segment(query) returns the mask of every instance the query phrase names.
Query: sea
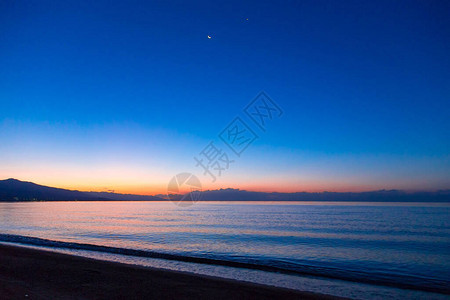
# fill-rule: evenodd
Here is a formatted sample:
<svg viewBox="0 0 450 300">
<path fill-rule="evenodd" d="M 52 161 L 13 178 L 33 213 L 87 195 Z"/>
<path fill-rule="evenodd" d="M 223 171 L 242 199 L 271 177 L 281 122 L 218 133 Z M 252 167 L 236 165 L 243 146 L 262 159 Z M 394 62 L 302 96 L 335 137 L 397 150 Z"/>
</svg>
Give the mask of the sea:
<svg viewBox="0 0 450 300">
<path fill-rule="evenodd" d="M 450 203 L 269 202 L 245 201 L 200 202 L 188 207 L 180 207 L 169 201 L 146 202 L 115 201 L 111 202 L 28 202 L 0 203 L 0 243 L 18 245 L 104 260 L 238 280 L 357 299 L 450 299 Z"/>
</svg>

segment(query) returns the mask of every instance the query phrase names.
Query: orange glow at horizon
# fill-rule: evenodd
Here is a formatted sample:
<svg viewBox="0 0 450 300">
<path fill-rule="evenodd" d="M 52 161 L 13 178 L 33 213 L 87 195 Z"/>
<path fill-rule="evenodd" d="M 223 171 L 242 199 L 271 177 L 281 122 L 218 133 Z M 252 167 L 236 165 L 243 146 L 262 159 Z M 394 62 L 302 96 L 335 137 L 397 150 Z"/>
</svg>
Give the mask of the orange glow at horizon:
<svg viewBox="0 0 450 300">
<path fill-rule="evenodd" d="M 19 180 L 32 182 L 41 185 L 64 189 L 75 190 L 89 192 L 110 192 L 122 194 L 149 195 L 167 194 L 167 185 L 171 177 L 155 179 L 152 180 L 148 177 L 138 179 L 134 178 L 124 179 L 116 178 L 95 179 L 91 178 L 56 178 L 52 176 L 12 176 Z M 211 183 L 207 180 L 203 183 L 202 190 L 213 190 L 230 188 L 258 192 L 278 192 L 283 193 L 306 192 L 321 192 L 325 191 L 334 192 L 358 192 L 382 189 L 383 187 L 360 185 L 359 186 L 335 182 L 313 181 L 295 183 L 289 182 L 278 182 L 274 179 L 271 183 L 255 182 L 251 182 L 237 184 L 231 181 Z M 0 179 L 7 179 L 8 177 Z"/>
<path fill-rule="evenodd" d="M 313 193 L 326 191 L 331 192 L 361 192 L 385 189 L 390 189 L 388 187 L 365 185 L 355 185 L 340 183 L 329 183 L 316 181 L 300 184 L 294 184 L 287 183 L 283 184 L 265 184 L 261 183 L 241 184 L 225 184 L 221 185 L 217 184 L 207 184 L 202 187 L 202 191 L 211 190 L 226 189 L 230 188 L 256 192 L 265 192 L 269 193 L 274 192 L 284 193 L 307 192 Z M 75 184 L 60 180 L 56 181 L 38 180 L 15 178 L 24 181 L 29 181 L 38 184 L 58 188 L 90 192 L 109 192 L 121 194 L 148 195 L 146 196 L 163 195 L 167 194 L 167 183 L 163 181 L 152 184 L 141 182 L 135 183 L 129 182 L 125 183 L 111 182 L 96 182 L 96 184 L 83 183 Z"/>
<path fill-rule="evenodd" d="M 118 164 L 87 166 L 82 166 L 73 164 L 51 166 L 44 162 L 38 162 L 33 164 L 12 166 L 4 165 L 0 173 L 0 179 L 15 178 L 22 181 L 28 181 L 41 185 L 72 190 L 102 192 L 111 192 L 123 194 L 148 195 L 166 194 L 169 181 L 174 175 L 173 171 L 160 168 L 149 169 L 144 165 L 130 165 Z M 202 184 L 202 190 L 213 190 L 229 188 L 260 192 L 278 192 L 282 193 L 305 192 L 360 192 L 387 189 L 395 189 L 412 190 L 412 186 L 417 190 L 426 190 L 430 188 L 419 177 L 415 180 L 407 178 L 392 180 L 387 183 L 381 177 L 374 180 L 369 180 L 360 176 L 329 176 L 325 179 L 311 171 L 311 175 L 282 173 L 271 176 L 253 173 L 236 172 L 219 178 L 215 183 L 211 183 L 211 178 L 196 173 Z"/>
</svg>

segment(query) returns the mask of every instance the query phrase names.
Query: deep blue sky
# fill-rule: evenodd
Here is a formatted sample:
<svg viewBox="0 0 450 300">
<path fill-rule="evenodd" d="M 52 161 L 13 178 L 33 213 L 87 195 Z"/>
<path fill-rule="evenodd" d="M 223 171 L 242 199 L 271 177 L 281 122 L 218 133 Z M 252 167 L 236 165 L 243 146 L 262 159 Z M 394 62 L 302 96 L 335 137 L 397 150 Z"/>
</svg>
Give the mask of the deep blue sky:
<svg viewBox="0 0 450 300">
<path fill-rule="evenodd" d="M 1 1 L 0 9 L 0 176 L 31 180 L 47 184 L 84 189 L 110 189 L 148 193 L 163 190 L 170 177 L 181 171 L 195 172 L 207 188 L 230 187 L 267 190 L 362 190 L 384 188 L 437 189 L 450 187 L 450 1 L 206 1 L 187 3 L 183 1 Z M 214 185 L 195 166 L 193 159 L 212 139 L 222 146 L 216 135 L 262 90 L 266 91 L 284 110 L 283 116 L 270 123 L 266 133 L 258 131 L 259 138 Z"/>
</svg>

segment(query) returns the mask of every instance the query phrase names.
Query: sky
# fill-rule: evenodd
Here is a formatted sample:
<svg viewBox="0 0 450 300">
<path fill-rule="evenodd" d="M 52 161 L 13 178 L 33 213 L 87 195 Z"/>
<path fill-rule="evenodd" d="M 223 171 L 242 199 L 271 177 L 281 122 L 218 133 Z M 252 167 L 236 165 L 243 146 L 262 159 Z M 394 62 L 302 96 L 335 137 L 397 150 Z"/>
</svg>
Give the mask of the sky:
<svg viewBox="0 0 450 300">
<path fill-rule="evenodd" d="M 113 191 L 123 193 L 152 194 L 164 193 L 172 177 L 185 171 L 198 177 L 204 189 L 233 188 L 270 192 L 321 191 L 362 191 L 383 189 L 434 190 L 450 188 L 450 1 L 100 1 L 7 1 L 0 2 L 0 179 L 13 178 L 52 186 L 89 191 Z M 238 156 L 232 149 L 238 143 L 227 139 L 231 129 L 243 132 L 242 128 L 255 137 L 249 144 L 246 138 L 237 139 L 246 147 Z M 207 149 L 217 151 L 216 160 L 203 168 L 195 159 L 206 158 Z M 248 105 L 266 113 L 265 127 L 258 127 L 261 116 L 245 114 Z M 271 99 L 265 101 L 280 111 L 261 109 L 261 90 Z M 215 161 L 223 168 L 220 174 L 213 168 Z"/>
</svg>

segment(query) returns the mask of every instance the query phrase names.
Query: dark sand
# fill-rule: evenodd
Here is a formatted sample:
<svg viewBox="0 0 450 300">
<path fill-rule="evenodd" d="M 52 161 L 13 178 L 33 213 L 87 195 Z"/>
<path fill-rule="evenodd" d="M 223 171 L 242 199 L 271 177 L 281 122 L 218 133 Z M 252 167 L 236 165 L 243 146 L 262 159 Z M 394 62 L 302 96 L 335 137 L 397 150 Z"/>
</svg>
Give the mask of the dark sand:
<svg viewBox="0 0 450 300">
<path fill-rule="evenodd" d="M 156 269 L 102 261 L 45 251 L 12 246 L 0 245 L 0 299 L 337 299 L 329 296 L 241 282 L 198 275 L 194 275 L 172 271 L 165 271 Z"/>
</svg>

